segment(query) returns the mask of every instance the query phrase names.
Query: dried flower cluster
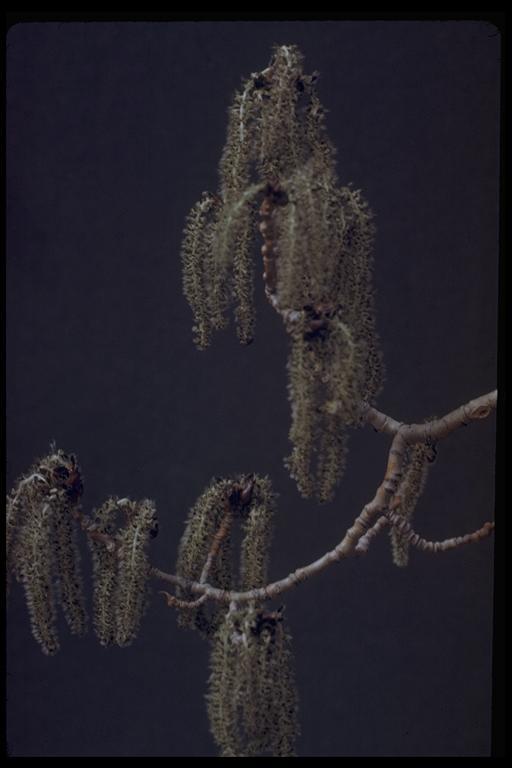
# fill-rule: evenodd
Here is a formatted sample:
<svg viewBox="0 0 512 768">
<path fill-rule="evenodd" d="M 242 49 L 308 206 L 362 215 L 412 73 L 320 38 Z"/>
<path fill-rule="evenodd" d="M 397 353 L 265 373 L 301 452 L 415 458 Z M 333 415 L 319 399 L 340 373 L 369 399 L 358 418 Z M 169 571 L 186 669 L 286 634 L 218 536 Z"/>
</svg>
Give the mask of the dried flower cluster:
<svg viewBox="0 0 512 768">
<path fill-rule="evenodd" d="M 377 394 L 382 377 L 382 366 L 375 329 L 371 273 L 372 215 L 359 192 L 347 187 L 339 188 L 335 170 L 335 153 L 325 131 L 324 112 L 315 89 L 316 75 L 303 74 L 301 54 L 295 46 L 279 46 L 266 70 L 251 75 L 236 95 L 230 109 L 227 141 L 220 161 L 220 185 L 217 194 L 205 192 L 188 217 L 182 250 L 185 295 L 195 316 L 194 335 L 199 349 L 208 346 L 212 331 L 226 326 L 226 311 L 233 302 L 239 338 L 244 344 L 252 341 L 254 329 L 253 244 L 259 232 L 263 239 L 262 251 L 266 294 L 273 307 L 280 313 L 292 340 L 288 367 L 292 422 L 290 437 L 293 449 L 286 463 L 303 496 L 315 496 L 322 501 L 331 498 L 344 469 L 347 427 L 360 424 L 362 402 L 371 402 Z"/>
</svg>

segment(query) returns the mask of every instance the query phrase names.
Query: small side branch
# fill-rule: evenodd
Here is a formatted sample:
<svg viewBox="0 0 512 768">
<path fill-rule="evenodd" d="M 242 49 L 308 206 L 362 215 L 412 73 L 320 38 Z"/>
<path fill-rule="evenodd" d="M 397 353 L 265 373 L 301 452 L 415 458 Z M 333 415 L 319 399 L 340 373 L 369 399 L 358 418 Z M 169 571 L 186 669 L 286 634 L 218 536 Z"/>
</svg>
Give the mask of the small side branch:
<svg viewBox="0 0 512 768">
<path fill-rule="evenodd" d="M 194 601 L 190 601 L 182 600 L 178 598 L 166 591 L 162 590 L 157 593 L 164 596 L 167 602 L 167 606 L 170 607 L 179 609 L 192 610 L 199 607 L 206 601 L 208 597 L 206 593 L 202 595 Z"/>
<path fill-rule="evenodd" d="M 432 553 L 443 552 L 451 550 L 467 544 L 477 543 L 491 534 L 495 527 L 494 522 L 487 522 L 480 528 L 474 532 L 440 541 L 431 541 L 422 537 L 414 531 L 410 524 L 394 512 L 388 511 L 385 515 L 390 524 L 397 528 L 403 536 L 405 536 L 409 543 L 420 550 Z"/>
<path fill-rule="evenodd" d="M 213 538 L 212 544 L 209 552 L 199 580 L 202 584 L 206 583 L 213 563 L 218 555 L 222 543 L 230 531 L 233 519 L 233 511 L 228 498 L 225 505 L 225 512 L 218 529 Z"/>
</svg>

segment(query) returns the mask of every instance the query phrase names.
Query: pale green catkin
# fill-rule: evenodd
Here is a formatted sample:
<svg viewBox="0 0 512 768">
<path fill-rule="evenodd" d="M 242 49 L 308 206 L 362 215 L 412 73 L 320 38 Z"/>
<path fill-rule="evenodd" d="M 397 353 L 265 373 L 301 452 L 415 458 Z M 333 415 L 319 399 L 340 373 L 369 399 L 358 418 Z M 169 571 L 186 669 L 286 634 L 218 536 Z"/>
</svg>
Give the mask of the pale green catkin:
<svg viewBox="0 0 512 768">
<path fill-rule="evenodd" d="M 213 195 L 204 192 L 201 200 L 193 207 L 187 219 L 181 253 L 183 269 L 183 282 L 184 294 L 193 312 L 195 323 L 193 327 L 194 340 L 199 349 L 204 349 L 208 346 L 212 329 L 219 326 L 226 302 L 223 277 L 215 267 L 212 256 L 213 246 L 213 238 L 219 215 L 220 201 Z"/>
<path fill-rule="evenodd" d="M 221 752 L 221 757 L 290 756 L 295 755 L 295 742 L 299 732 L 298 719 L 298 698 L 295 684 L 290 634 L 284 629 L 282 612 L 266 613 L 250 605 L 242 609 L 229 609 L 212 643 L 209 685 L 207 701 L 211 732 Z"/>
<path fill-rule="evenodd" d="M 220 757 L 234 757 L 242 754 L 243 745 L 238 723 L 239 675 L 239 644 L 234 642 L 232 638 L 234 630 L 233 621 L 226 617 L 219 628 L 212 644 L 210 663 L 209 689 L 206 698 L 211 732 L 217 745 L 221 751 Z"/>
<path fill-rule="evenodd" d="M 57 583 L 57 594 L 69 628 L 72 634 L 83 635 L 87 630 L 87 614 L 85 606 L 83 583 L 80 568 L 80 555 L 76 538 L 76 526 L 72 518 L 69 506 L 65 504 L 56 509 L 54 520 L 54 542 L 55 564 Z"/>
<path fill-rule="evenodd" d="M 33 507 L 41 502 L 49 493 L 48 483 L 42 476 L 35 472 L 36 466 L 27 472 L 27 477 L 21 478 L 8 496 L 6 506 L 6 590 L 8 595 L 10 588 L 11 575 L 15 575 L 18 581 L 21 579 L 20 567 L 23 561 L 23 547 L 25 543 L 20 534 L 24 527 Z M 38 487 L 43 484 L 42 488 Z"/>
<path fill-rule="evenodd" d="M 147 605 L 149 568 L 148 551 L 149 540 L 156 523 L 156 512 L 154 504 L 151 500 L 146 499 L 138 502 L 130 502 L 122 508 L 128 520 L 118 536 L 117 563 L 116 629 L 115 639 L 118 645 L 125 646 L 131 644 L 137 635 L 142 617 Z"/>
<path fill-rule="evenodd" d="M 317 384 L 314 357 L 314 350 L 310 344 L 304 344 L 305 320 L 302 316 L 294 327 L 291 339 L 291 349 L 288 361 L 288 391 L 292 413 L 292 420 L 289 435 L 293 448 L 291 456 L 286 459 L 285 463 L 290 472 L 291 476 L 295 480 L 302 495 L 306 497 L 313 495 L 315 489 L 314 476 L 312 466 L 314 445 L 318 438 L 319 422 L 318 415 L 316 411 L 316 399 L 315 395 Z"/>
<path fill-rule="evenodd" d="M 233 264 L 233 294 L 236 301 L 235 312 L 235 317 L 238 337 L 241 343 L 248 344 L 253 340 L 255 319 L 254 300 L 253 295 L 254 291 L 253 260 L 252 254 L 253 242 L 253 236 L 256 220 L 256 207 L 253 200 L 246 204 L 245 217 L 239 220 L 236 237 Z"/>
<path fill-rule="evenodd" d="M 120 646 L 130 645 L 137 637 L 142 617 L 147 605 L 149 569 L 148 550 L 150 539 L 156 535 L 158 526 L 154 502 L 148 499 L 136 501 L 111 497 L 95 512 L 89 530 L 89 544 L 93 559 L 94 595 L 93 603 L 94 629 L 101 644 L 105 646 L 116 644 Z"/>
<path fill-rule="evenodd" d="M 316 165 L 314 156 L 309 162 L 294 171 L 290 177 L 282 180 L 281 184 L 287 195 L 287 204 L 275 208 L 273 215 L 274 232 L 278 243 L 278 276 L 277 291 L 281 306 L 300 311 L 305 307 L 328 302 L 336 306 L 342 303 L 343 296 L 351 288 L 345 283 L 342 235 L 345 224 L 341 197 L 335 188 L 336 180 L 333 169 L 326 171 Z"/>
<path fill-rule="evenodd" d="M 51 502 L 47 501 L 32 507 L 22 533 L 24 539 L 23 550 L 23 558 L 19 566 L 19 570 L 25 591 L 25 596 L 30 618 L 32 633 L 45 655 L 53 655 L 60 649 L 56 624 L 56 614 L 54 584 L 52 578 L 53 567 L 52 528 L 52 516 L 53 510 Z"/>
<path fill-rule="evenodd" d="M 303 73 L 303 57 L 296 46 L 276 46 L 268 67 L 245 80 L 230 109 L 227 139 L 219 167 L 220 182 L 218 195 L 205 195 L 191 212 L 183 246 L 185 292 L 201 331 L 196 341 L 202 348 L 208 343 L 212 329 L 223 327 L 229 303 L 234 304 L 239 340 L 248 344 L 254 336 L 254 273 L 261 271 L 253 266 L 254 242 L 260 237 L 256 212 L 258 203 L 263 203 L 260 223 L 264 242 L 266 291 L 272 303 L 281 312 L 291 339 L 288 389 L 293 417 L 289 435 L 293 451 L 286 463 L 303 496 L 315 496 L 321 501 L 330 500 L 343 474 L 349 429 L 360 424 L 362 403 L 374 404 L 383 378 L 383 365 L 376 332 L 372 277 L 373 217 L 359 190 L 338 186 L 334 149 L 326 133 L 324 111 L 315 89 L 316 76 Z M 199 214 L 215 202 L 215 217 Z"/>
<path fill-rule="evenodd" d="M 277 46 L 269 66 L 268 85 L 260 90 L 261 95 L 260 126 L 260 146 L 255 149 L 258 155 L 258 168 L 261 175 L 266 181 L 273 182 L 286 177 L 306 161 L 311 150 L 303 127 L 304 113 L 307 108 L 307 95 L 302 75 L 303 56 L 296 46 Z"/>
<path fill-rule="evenodd" d="M 113 541 L 111 547 L 107 547 L 104 542 L 89 536 L 88 542 L 92 557 L 93 569 L 93 623 L 95 633 L 101 645 L 108 646 L 115 643 L 116 637 L 117 573 L 118 566 L 116 549 Z M 94 532 L 114 537 L 116 533 L 116 521 L 120 512 L 116 498 L 110 498 L 98 509 L 93 512 Z"/>
<path fill-rule="evenodd" d="M 275 508 L 275 498 L 269 477 L 255 479 L 251 503 L 242 524 L 243 536 L 241 547 L 240 570 L 240 577 L 239 586 L 241 590 L 247 590 L 264 586 L 267 581 L 267 573 L 272 534 L 272 525 Z"/>
</svg>

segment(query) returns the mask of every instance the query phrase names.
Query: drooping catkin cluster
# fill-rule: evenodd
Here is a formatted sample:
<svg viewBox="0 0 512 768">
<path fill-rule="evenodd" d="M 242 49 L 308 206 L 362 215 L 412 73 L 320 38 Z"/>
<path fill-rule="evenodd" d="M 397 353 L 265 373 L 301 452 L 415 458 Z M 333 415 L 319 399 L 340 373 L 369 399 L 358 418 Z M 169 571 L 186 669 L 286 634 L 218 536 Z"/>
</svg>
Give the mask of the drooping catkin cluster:
<svg viewBox="0 0 512 768">
<path fill-rule="evenodd" d="M 252 247 L 257 235 L 257 197 L 262 195 L 267 184 L 276 185 L 313 158 L 317 169 L 322 171 L 333 162 L 334 153 L 325 133 L 322 110 L 313 86 L 315 78 L 302 73 L 302 57 L 296 46 L 278 46 L 267 70 L 251 75 L 236 94 L 229 109 L 227 139 L 219 166 L 220 186 L 217 194 L 205 192 L 200 201 L 193 206 L 186 223 L 182 249 L 184 292 L 195 317 L 195 340 L 200 349 L 208 345 L 212 330 L 225 326 L 224 316 L 230 303 L 234 302 L 239 337 L 244 344 L 252 341 L 254 320 Z"/>
<path fill-rule="evenodd" d="M 70 630 L 73 634 L 82 635 L 87 629 L 87 620 L 80 567 L 80 556 L 76 541 L 76 514 L 83 489 L 81 474 L 75 457 L 53 447 L 51 453 L 35 463 L 19 481 L 7 498 L 6 521 L 6 545 L 7 587 L 12 574 L 23 584 L 33 635 L 44 653 L 50 655 L 56 653 L 59 648 L 56 605 L 60 604 Z"/>
<path fill-rule="evenodd" d="M 403 476 L 396 493 L 393 512 L 403 521 L 410 523 L 418 501 L 424 489 L 430 467 L 435 459 L 435 448 L 428 443 L 417 443 L 409 448 Z M 409 537 L 397 527 L 393 526 L 390 530 L 390 535 L 393 563 L 400 567 L 408 566 L 409 556 Z"/>
<path fill-rule="evenodd" d="M 136 638 L 142 617 L 147 604 L 149 567 L 148 552 L 149 541 L 159 532 L 154 503 L 146 499 L 138 502 L 125 499 L 110 498 L 94 513 L 92 522 L 88 525 L 89 543 L 93 559 L 94 586 L 93 607 L 94 629 L 101 644 L 105 646 L 113 644 L 127 646 Z"/>
<path fill-rule="evenodd" d="M 280 757 L 294 756 L 296 739 L 299 732 L 298 715 L 298 697 L 295 684 L 291 640 L 284 624 L 281 610 L 269 613 L 251 606 L 240 608 L 231 606 L 213 640 L 210 664 L 211 670 L 207 703 L 211 730 L 223 757 L 275 756 Z"/>
<path fill-rule="evenodd" d="M 339 187 L 335 169 L 335 152 L 325 130 L 324 112 L 315 89 L 316 75 L 304 75 L 302 55 L 295 46 L 278 46 L 266 70 L 250 75 L 230 106 L 227 140 L 220 163 L 220 186 L 217 194 L 205 193 L 188 218 L 182 249 L 185 293 L 195 316 L 195 340 L 202 349 L 208 344 L 212 330 L 223 326 L 228 305 L 234 302 L 239 338 L 246 343 L 252 340 L 254 323 L 252 251 L 259 217 L 266 296 L 282 317 L 291 339 L 288 388 L 292 409 L 291 441 L 293 450 L 286 462 L 303 496 L 315 495 L 322 501 L 330 499 L 343 472 L 348 427 L 359 425 L 362 402 L 373 403 L 382 380 L 382 364 L 375 327 L 371 269 L 374 227 L 370 210 L 359 192 L 349 187 Z"/>
<path fill-rule="evenodd" d="M 190 511 L 180 544 L 176 569 L 176 574 L 193 581 L 199 581 L 223 589 L 250 589 L 264 585 L 270 545 L 275 498 L 269 478 L 255 475 L 241 475 L 232 479 L 214 478 Z M 204 636 L 209 637 L 216 631 L 223 617 L 224 608 L 211 600 L 193 609 L 179 611 L 178 622 L 182 627 L 198 629 Z M 233 538 L 236 523 L 240 526 L 242 537 L 238 574 L 235 564 Z M 179 588 L 178 595 L 181 599 L 193 600 L 194 596 L 190 590 Z"/>
<path fill-rule="evenodd" d="M 182 626 L 197 629 L 212 641 L 209 687 L 207 698 L 211 730 L 222 756 L 251 756 L 262 754 L 293 756 L 295 739 L 298 733 L 297 704 L 290 636 L 284 629 L 282 611 L 267 612 L 253 600 L 244 608 L 232 604 L 227 612 L 225 606 L 213 600 L 191 607 L 180 607 L 179 622 Z M 190 580 L 229 590 L 249 590 L 266 585 L 275 497 L 269 478 L 255 475 L 241 475 L 230 479 L 215 478 L 199 498 L 189 514 L 178 557 L 177 574 Z M 240 530 L 241 538 L 238 570 L 235 565 L 234 548 L 236 523 Z M 194 595 L 191 590 L 179 589 L 179 596 L 195 604 Z"/>
<path fill-rule="evenodd" d="M 298 172 L 288 191 L 288 204 L 275 209 L 273 226 L 279 234 L 279 248 L 277 293 L 291 310 L 288 314 L 288 328 L 291 338 L 291 351 L 288 364 L 290 400 L 292 404 L 292 423 L 290 433 L 293 450 L 286 463 L 303 496 L 316 495 L 322 502 L 331 498 L 336 484 L 344 470 L 348 426 L 358 426 L 363 401 L 373 401 L 379 387 L 381 363 L 377 347 L 369 272 L 372 235 L 371 215 L 358 193 L 349 189 L 337 190 L 328 174 L 321 178 L 307 167 Z M 327 228 L 321 224 L 326 220 L 334 225 Z M 299 221 L 306 216 L 309 222 Z"/>
</svg>

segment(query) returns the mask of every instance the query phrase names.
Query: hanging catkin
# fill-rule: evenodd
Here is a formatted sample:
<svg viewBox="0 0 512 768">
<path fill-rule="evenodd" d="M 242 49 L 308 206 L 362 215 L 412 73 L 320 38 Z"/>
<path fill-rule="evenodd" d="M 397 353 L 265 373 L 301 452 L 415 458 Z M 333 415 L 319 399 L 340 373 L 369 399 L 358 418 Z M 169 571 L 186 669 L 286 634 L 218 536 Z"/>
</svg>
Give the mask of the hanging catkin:
<svg viewBox="0 0 512 768">
<path fill-rule="evenodd" d="M 255 243 L 262 236 L 263 283 L 270 303 L 282 316 L 291 341 L 288 388 L 292 417 L 289 435 L 293 450 L 285 462 L 301 493 L 325 501 L 331 499 L 344 470 L 349 428 L 359 426 L 363 405 L 374 401 L 381 385 L 383 368 L 376 330 L 371 270 L 374 229 L 372 214 L 359 191 L 338 185 L 335 164 L 335 151 L 327 136 L 323 109 L 315 89 L 316 75 L 303 74 L 303 58 L 296 46 L 277 46 L 268 67 L 244 81 L 230 108 L 227 139 L 220 162 L 220 182 L 217 194 L 205 193 L 189 214 L 182 249 L 185 293 L 194 314 L 195 341 L 201 349 L 209 343 L 212 330 L 225 326 L 228 307 L 233 304 L 239 339 L 245 344 L 253 339 L 255 320 L 253 300 Z"/>
</svg>

